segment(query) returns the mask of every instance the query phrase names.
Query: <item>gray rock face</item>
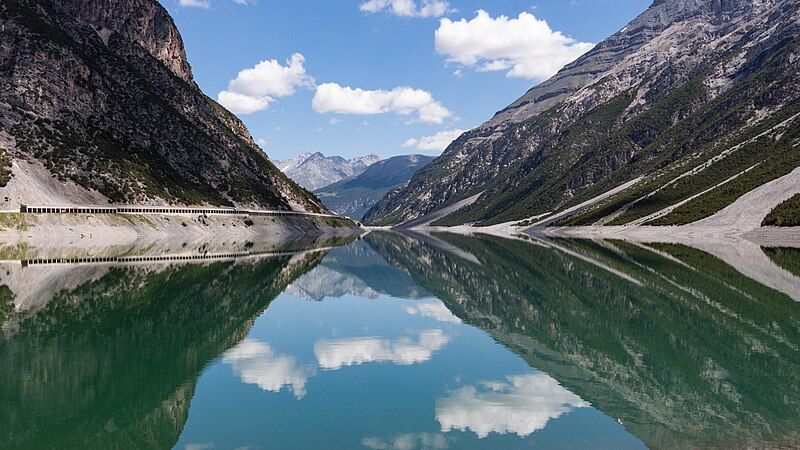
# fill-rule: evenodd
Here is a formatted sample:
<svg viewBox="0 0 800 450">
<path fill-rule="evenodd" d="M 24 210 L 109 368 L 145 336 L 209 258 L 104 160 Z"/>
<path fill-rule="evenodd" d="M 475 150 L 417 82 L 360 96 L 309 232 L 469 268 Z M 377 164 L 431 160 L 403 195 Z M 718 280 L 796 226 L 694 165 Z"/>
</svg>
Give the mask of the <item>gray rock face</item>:
<svg viewBox="0 0 800 450">
<path fill-rule="evenodd" d="M 640 176 L 660 179 L 639 195 L 648 195 L 688 169 L 707 163 L 726 149 L 717 145 L 728 140 L 734 145 L 753 130 L 768 131 L 772 120 L 786 120 L 787 106 L 795 104 L 799 3 L 791 0 L 657 0 L 644 13 L 547 81 L 535 87 L 484 124 L 460 136 L 434 162 L 416 174 L 406 185 L 389 193 L 365 217 L 365 222 L 383 226 L 413 219 L 484 191 L 477 202 L 443 220 L 440 224 L 477 223 L 487 224 L 521 219 L 569 207 Z M 625 213 L 629 205 L 616 196 L 604 204 L 609 210 L 592 219 Z M 673 201 L 680 201 L 715 185 L 698 181 Z M 724 170 L 730 177 L 750 166 L 732 166 Z M 709 128 L 703 136 L 692 136 L 699 124 Z M 749 179 L 750 184 L 763 182 L 761 175 Z M 696 155 L 684 147 L 695 144 Z M 781 171 L 795 163 L 786 162 Z M 771 159 L 765 152 L 761 161 Z"/>
<path fill-rule="evenodd" d="M 116 34 L 131 46 L 131 51 L 135 52 L 139 50 L 137 47 L 144 49 L 160 61 L 185 81 L 193 83 L 193 75 L 185 53 L 182 39 L 172 19 L 166 10 L 150 0 L 54 0 L 51 6 L 61 14 L 71 16 L 75 20 L 93 28 L 104 41 L 108 40 L 112 34 Z"/>
<path fill-rule="evenodd" d="M 312 191 L 332 184 L 349 177 L 355 176 L 361 173 L 372 164 L 381 159 L 375 154 L 346 159 L 339 156 L 326 156 L 319 152 L 315 153 L 304 153 L 294 158 L 283 160 L 276 160 L 275 163 L 278 168 L 301 186 Z"/>
<path fill-rule="evenodd" d="M 0 6 L 0 147 L 12 162 L 11 179 L 0 186 L 0 199 L 11 196 L 16 203 L 30 201 L 31 186 L 19 186 L 33 177 L 29 171 L 22 175 L 20 167 L 42 168 L 38 179 L 50 177 L 63 187 L 45 197 L 68 203 L 79 198 L 98 198 L 117 203 L 234 205 L 315 211 L 325 210 L 318 200 L 278 171 L 254 142 L 241 120 L 204 95 L 196 86 L 177 28 L 165 9 L 154 0 L 6 0 Z M 92 195 L 63 194 L 82 191 Z"/>
</svg>

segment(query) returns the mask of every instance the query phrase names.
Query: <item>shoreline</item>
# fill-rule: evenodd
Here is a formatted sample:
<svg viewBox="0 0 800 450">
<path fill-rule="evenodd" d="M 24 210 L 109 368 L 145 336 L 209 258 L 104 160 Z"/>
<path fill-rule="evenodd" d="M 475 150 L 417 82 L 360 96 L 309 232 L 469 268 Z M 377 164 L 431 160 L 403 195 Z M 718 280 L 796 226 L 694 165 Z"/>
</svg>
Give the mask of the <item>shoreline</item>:
<svg viewBox="0 0 800 450">
<path fill-rule="evenodd" d="M 800 248 L 800 227 L 759 227 L 752 229 L 745 229 L 730 227 L 689 225 L 677 226 L 568 226 L 562 227 L 518 226 L 516 221 L 484 227 L 465 225 L 449 227 L 430 226 L 408 227 L 397 226 L 391 227 L 365 226 L 367 230 L 382 231 L 407 231 L 421 233 L 436 233 L 440 232 L 470 235 L 480 234 L 511 238 L 522 236 L 544 236 L 554 238 L 600 239 L 616 239 L 643 242 L 681 243 L 718 240 L 725 241 L 739 241 L 744 240 L 757 244 L 770 247 L 781 246 Z"/>
<path fill-rule="evenodd" d="M 143 242 L 162 241 L 206 241 L 210 242 L 225 241 L 233 242 L 260 241 L 266 239 L 290 240 L 323 235 L 356 235 L 365 231 L 354 222 L 330 217 L 297 215 L 271 216 L 172 214 L 124 214 L 36 213 L 2 212 L 0 216 L 0 242 L 6 246 L 23 245 L 42 248 L 111 246 L 135 246 Z"/>
</svg>

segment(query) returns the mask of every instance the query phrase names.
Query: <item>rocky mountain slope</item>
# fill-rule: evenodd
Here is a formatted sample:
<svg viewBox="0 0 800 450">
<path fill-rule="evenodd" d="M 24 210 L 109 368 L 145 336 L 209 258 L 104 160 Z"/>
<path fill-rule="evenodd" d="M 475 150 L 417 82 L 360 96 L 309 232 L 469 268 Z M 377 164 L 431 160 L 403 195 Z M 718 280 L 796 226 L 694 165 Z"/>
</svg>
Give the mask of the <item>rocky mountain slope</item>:
<svg viewBox="0 0 800 450">
<path fill-rule="evenodd" d="M 437 221 L 434 225 L 473 223 L 485 225 L 549 215 L 582 204 L 629 182 L 629 187 L 579 209 L 564 224 L 686 224 L 708 217 L 755 188 L 787 174 L 800 165 L 799 137 L 800 97 L 800 3 L 795 0 L 657 0 L 644 13 L 549 80 L 537 86 L 486 123 L 462 135 L 438 158 L 403 186 L 391 192 L 364 216 L 368 224 L 384 225 L 405 222 L 479 194 L 477 201 Z M 791 197 L 791 189 L 774 194 L 775 205 Z"/>
<path fill-rule="evenodd" d="M 314 153 L 304 153 L 294 158 L 283 160 L 275 160 L 275 165 L 284 173 L 301 186 L 312 191 L 332 184 L 346 178 L 358 175 L 372 164 L 380 160 L 378 156 L 374 154 L 346 159 L 340 156 L 326 156 L 319 152 Z"/>
<path fill-rule="evenodd" d="M 382 198 L 389 190 L 405 183 L 419 170 L 430 163 L 435 157 L 422 155 L 402 155 L 389 158 L 375 163 L 366 168 L 362 173 L 344 179 L 314 192 L 327 207 L 334 212 L 360 220 L 366 212 Z"/>
<path fill-rule="evenodd" d="M 199 90 L 186 57 L 181 36 L 169 14 L 156 0 L 4 0 L 0 5 L 0 168 L 0 207 L 11 208 L 21 203 L 72 203 L 211 204 L 320 211 L 324 209 L 317 199 L 280 173 L 256 145 L 242 122 Z"/>
</svg>

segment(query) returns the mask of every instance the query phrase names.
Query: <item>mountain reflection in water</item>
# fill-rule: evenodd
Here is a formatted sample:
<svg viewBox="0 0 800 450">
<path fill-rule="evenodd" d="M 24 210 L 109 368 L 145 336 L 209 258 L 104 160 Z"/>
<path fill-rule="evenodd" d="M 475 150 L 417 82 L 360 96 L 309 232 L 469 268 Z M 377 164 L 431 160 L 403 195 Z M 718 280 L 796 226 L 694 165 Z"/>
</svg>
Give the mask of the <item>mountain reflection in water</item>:
<svg viewBox="0 0 800 450">
<path fill-rule="evenodd" d="M 290 448 L 510 448 L 531 446 L 612 448 L 793 447 L 800 444 L 800 303 L 756 282 L 707 253 L 680 245 L 598 241 L 518 239 L 443 234 L 421 235 L 374 232 L 359 240 L 334 249 L 304 251 L 298 244 L 292 254 L 182 264 L 7 266 L 0 277 L 0 387 L 0 448 L 182 448 L 194 445 L 219 448 L 244 446 Z M 778 269 L 798 276 L 797 249 L 763 249 Z"/>
</svg>

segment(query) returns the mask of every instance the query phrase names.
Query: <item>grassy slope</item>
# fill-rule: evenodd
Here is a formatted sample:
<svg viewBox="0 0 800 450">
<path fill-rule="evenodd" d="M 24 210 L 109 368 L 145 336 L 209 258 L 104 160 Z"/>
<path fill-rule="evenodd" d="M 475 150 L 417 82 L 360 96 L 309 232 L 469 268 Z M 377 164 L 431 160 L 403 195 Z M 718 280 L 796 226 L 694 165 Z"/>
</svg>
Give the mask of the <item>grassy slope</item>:
<svg viewBox="0 0 800 450">
<path fill-rule="evenodd" d="M 774 53 L 765 65 L 735 87 L 670 130 L 669 146 L 683 146 L 693 159 L 685 159 L 682 164 L 667 165 L 661 174 L 647 179 L 638 186 L 615 196 L 587 212 L 570 219 L 566 223 L 576 225 L 590 224 L 605 218 L 610 218 L 609 224 L 618 225 L 646 216 L 710 188 L 754 166 L 752 170 L 727 183 L 720 186 L 676 209 L 670 214 L 650 223 L 654 225 L 672 225 L 689 223 L 709 216 L 733 202 L 740 196 L 758 186 L 788 173 L 800 164 L 800 149 L 793 145 L 800 131 L 797 122 L 792 122 L 777 141 L 772 134 L 756 137 L 800 112 L 800 105 L 795 102 L 776 111 L 773 115 L 750 127 L 742 127 L 753 110 L 768 108 L 775 98 L 791 95 L 796 85 L 798 70 L 784 72 L 779 62 L 784 60 L 798 44 L 797 39 Z M 743 144 L 727 157 L 694 175 L 685 177 L 653 195 L 643 198 L 647 194 L 712 157 L 739 144 Z"/>
</svg>

